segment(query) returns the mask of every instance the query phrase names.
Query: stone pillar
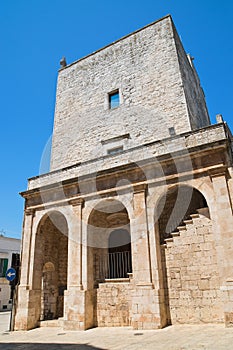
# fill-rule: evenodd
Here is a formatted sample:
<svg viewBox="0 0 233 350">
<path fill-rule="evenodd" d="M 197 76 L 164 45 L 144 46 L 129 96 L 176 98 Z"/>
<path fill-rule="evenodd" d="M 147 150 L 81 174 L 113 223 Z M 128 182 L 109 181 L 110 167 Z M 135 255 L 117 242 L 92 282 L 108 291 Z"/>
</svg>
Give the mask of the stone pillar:
<svg viewBox="0 0 233 350">
<path fill-rule="evenodd" d="M 70 200 L 73 212 L 73 216 L 69 225 L 70 230 L 68 240 L 68 278 L 67 289 L 64 294 L 64 309 L 63 328 L 66 330 L 84 330 L 90 327 L 91 322 L 88 310 L 89 310 L 89 306 L 92 302 L 89 292 L 83 289 L 82 278 L 82 209 L 85 201 L 81 198 Z"/>
<path fill-rule="evenodd" d="M 228 175 L 226 167 L 224 167 L 211 171 L 210 175 L 212 180 L 215 196 L 215 208 L 213 220 L 213 231 L 216 242 L 216 247 L 217 253 L 221 287 L 224 307 L 225 326 L 233 326 L 233 228 L 232 205 L 228 187 L 227 178 Z"/>
<path fill-rule="evenodd" d="M 34 211 L 30 209 L 26 209 L 25 212 L 24 222 L 23 233 L 22 247 L 21 256 L 21 269 L 20 282 L 20 286 L 28 286 L 29 280 L 30 257 L 31 249 L 32 228 L 33 225 Z"/>
<path fill-rule="evenodd" d="M 36 310 L 37 306 L 37 302 L 35 302 L 36 293 L 32 290 L 32 286 L 29 286 L 29 279 L 30 261 L 31 249 L 32 229 L 33 225 L 34 211 L 26 208 L 25 212 L 23 230 L 23 235 L 21 257 L 21 269 L 20 283 L 18 289 L 16 311 L 14 330 L 26 330 L 31 329 L 37 326 L 38 319 Z"/>
<path fill-rule="evenodd" d="M 70 230 L 68 238 L 68 269 L 67 284 L 67 288 L 70 289 L 74 287 L 83 290 L 82 281 L 82 209 L 84 202 L 82 198 L 76 199 L 70 201 L 72 208 L 74 214 L 72 222 L 70 224 Z"/>
<path fill-rule="evenodd" d="M 133 282 L 135 286 L 132 297 L 132 325 L 134 329 L 152 329 L 161 328 L 158 291 L 154 289 L 152 282 L 149 234 L 148 229 L 148 221 L 146 204 L 147 186 L 145 185 L 139 185 L 134 187 L 134 195 L 133 199 L 134 213 L 134 217 L 130 224 L 131 230 L 132 253 L 133 271 Z"/>
<path fill-rule="evenodd" d="M 147 221 L 146 202 L 146 197 L 147 187 L 144 185 L 134 187 L 133 205 L 134 207 L 134 220 L 130 223 L 131 231 L 132 252 L 133 270 L 133 274 L 134 282 L 138 285 L 152 285 L 151 280 L 150 250 L 149 244 L 148 229 Z"/>
<path fill-rule="evenodd" d="M 148 224 L 150 244 L 151 265 L 152 275 L 152 283 L 154 287 L 155 292 L 158 298 L 157 308 L 154 309 L 155 313 L 159 319 L 160 317 L 160 323 L 159 327 L 163 327 L 170 324 L 170 311 L 167 304 L 165 296 L 165 286 L 164 284 L 166 279 L 164 279 L 166 271 L 165 254 L 165 248 L 160 245 L 160 241 L 159 228 L 158 222 L 155 222 L 155 210 L 154 206 L 148 208 Z"/>
</svg>

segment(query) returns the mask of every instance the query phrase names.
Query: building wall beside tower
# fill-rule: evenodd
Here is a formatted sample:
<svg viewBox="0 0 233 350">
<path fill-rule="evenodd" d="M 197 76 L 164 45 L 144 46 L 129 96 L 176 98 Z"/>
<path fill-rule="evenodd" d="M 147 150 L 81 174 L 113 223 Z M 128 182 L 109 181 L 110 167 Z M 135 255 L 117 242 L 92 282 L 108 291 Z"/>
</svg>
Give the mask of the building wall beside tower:
<svg viewBox="0 0 233 350">
<path fill-rule="evenodd" d="M 0 236 L 0 311 L 5 310 L 9 310 L 12 308 L 11 289 L 9 281 L 6 280 L 5 274 L 8 268 L 12 267 L 12 261 L 13 255 L 19 255 L 20 251 L 20 246 L 21 242 L 20 239 L 17 239 L 8 237 Z"/>
</svg>

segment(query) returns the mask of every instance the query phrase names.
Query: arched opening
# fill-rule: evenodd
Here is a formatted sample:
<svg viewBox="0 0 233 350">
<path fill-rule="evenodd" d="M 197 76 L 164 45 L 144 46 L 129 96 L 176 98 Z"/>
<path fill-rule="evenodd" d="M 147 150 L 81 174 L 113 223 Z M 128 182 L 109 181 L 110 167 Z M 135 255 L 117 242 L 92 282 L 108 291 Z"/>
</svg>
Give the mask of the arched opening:
<svg viewBox="0 0 233 350">
<path fill-rule="evenodd" d="M 115 229 L 110 233 L 108 241 L 108 278 L 112 279 L 113 278 L 127 278 L 130 276 L 127 274 L 132 273 L 131 248 L 131 245 L 129 232 L 124 229 Z"/>
<path fill-rule="evenodd" d="M 165 239 L 171 237 L 171 233 L 177 230 L 177 227 L 182 224 L 183 221 L 188 219 L 191 214 L 196 214 L 201 210 L 205 209 L 205 215 L 209 216 L 209 213 L 207 203 L 203 195 L 199 191 L 194 188 L 187 186 L 181 185 L 183 186 L 176 186 L 170 189 L 161 199 L 158 205 L 157 210 L 157 221 L 159 226 L 160 242 L 161 244 L 165 243 Z"/>
<path fill-rule="evenodd" d="M 107 200 L 101 202 L 93 209 L 88 222 L 88 252 L 89 266 L 94 266 L 92 273 L 93 278 L 92 282 L 94 286 L 97 286 L 99 282 L 103 282 L 107 279 L 118 278 L 128 278 L 132 272 L 131 251 L 130 223 L 127 211 L 123 204 L 116 200 Z"/>
<path fill-rule="evenodd" d="M 90 215 L 88 223 L 88 234 L 87 263 L 88 269 L 87 273 L 88 283 L 88 288 L 93 290 L 93 325 L 98 326 L 130 326 L 131 285 L 130 278 L 132 273 L 131 250 L 130 222 L 127 210 L 123 204 L 117 200 L 104 200 L 95 206 Z"/>
<path fill-rule="evenodd" d="M 183 185 L 171 188 L 160 200 L 156 209 L 155 218 L 155 229 L 157 237 L 158 246 L 160 283 L 161 291 L 163 295 L 162 311 L 164 319 L 164 324 L 212 322 L 221 322 L 221 314 L 219 306 L 218 291 L 220 286 L 220 282 L 218 273 L 215 243 L 212 230 L 212 225 L 206 200 L 202 194 L 196 189 Z M 216 295 L 213 298 L 209 295 Z"/>
<path fill-rule="evenodd" d="M 35 246 L 33 281 L 33 289 L 39 291 L 40 291 L 40 306 L 38 309 L 39 314 L 38 314 L 40 321 L 56 319 L 63 316 L 64 300 L 64 291 L 67 286 L 67 268 L 68 246 L 68 227 L 66 219 L 61 213 L 53 211 L 45 215 L 41 220 L 37 230 Z"/>
</svg>

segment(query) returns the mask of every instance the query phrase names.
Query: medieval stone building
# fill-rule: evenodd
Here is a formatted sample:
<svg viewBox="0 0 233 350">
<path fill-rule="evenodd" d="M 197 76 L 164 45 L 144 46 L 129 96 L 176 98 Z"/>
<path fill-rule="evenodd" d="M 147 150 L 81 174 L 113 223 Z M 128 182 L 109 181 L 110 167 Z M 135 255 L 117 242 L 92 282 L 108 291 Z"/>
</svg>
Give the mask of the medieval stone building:
<svg viewBox="0 0 233 350">
<path fill-rule="evenodd" d="M 135 329 L 155 329 L 178 323 L 225 322 L 227 326 L 233 324 L 233 233 L 232 204 L 233 198 L 232 137 L 228 127 L 219 114 L 216 125 L 211 125 L 202 88 L 191 57 L 185 53 L 170 16 L 167 16 L 69 65 L 63 59 L 58 78 L 50 173 L 29 179 L 27 191 L 21 193 L 25 200 L 21 271 L 15 322 L 15 330 L 30 329 L 44 322 L 56 322 L 65 329 L 76 330 L 99 326 L 131 326 Z"/>
</svg>

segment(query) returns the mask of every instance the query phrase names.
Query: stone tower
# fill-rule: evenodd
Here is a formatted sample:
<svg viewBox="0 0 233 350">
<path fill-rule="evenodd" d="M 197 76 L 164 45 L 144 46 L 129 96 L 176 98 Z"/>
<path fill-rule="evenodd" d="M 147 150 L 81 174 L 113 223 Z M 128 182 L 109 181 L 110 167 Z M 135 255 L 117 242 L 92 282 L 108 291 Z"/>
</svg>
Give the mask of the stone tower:
<svg viewBox="0 0 233 350">
<path fill-rule="evenodd" d="M 51 170 L 55 170 L 81 162 L 104 156 L 113 148 L 121 147 L 125 150 L 151 142 L 169 137 L 171 133 L 179 134 L 209 125 L 210 123 L 203 93 L 197 74 L 191 60 L 185 53 L 170 16 L 168 16 L 129 35 L 102 49 L 67 66 L 59 71 L 51 164 Z M 111 108 L 109 100 L 114 93 L 118 93 L 118 108 Z"/>
<path fill-rule="evenodd" d="M 51 162 L 51 172 L 29 179 L 28 188 L 22 195 L 25 199 L 25 212 L 23 232 L 22 264 L 15 323 L 15 329 L 30 329 L 44 322 L 57 323 L 65 329 L 85 329 L 98 326 L 131 326 L 135 329 L 155 329 L 178 323 L 224 322 L 230 326 L 233 321 L 233 278 L 232 205 L 233 197 L 231 132 L 220 116 L 216 125 L 211 126 L 200 82 L 191 57 L 186 55 L 170 16 L 167 16 L 69 65 L 63 60 L 58 79 Z"/>
</svg>

